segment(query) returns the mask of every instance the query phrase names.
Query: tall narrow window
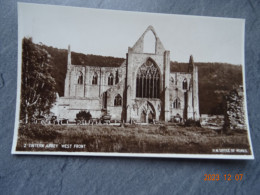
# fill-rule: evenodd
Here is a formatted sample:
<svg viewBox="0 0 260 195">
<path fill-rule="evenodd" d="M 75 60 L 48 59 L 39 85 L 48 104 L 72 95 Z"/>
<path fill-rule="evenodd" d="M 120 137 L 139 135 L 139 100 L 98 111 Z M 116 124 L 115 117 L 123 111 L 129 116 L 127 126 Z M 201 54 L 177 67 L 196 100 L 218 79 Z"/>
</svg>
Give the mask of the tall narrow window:
<svg viewBox="0 0 260 195">
<path fill-rule="evenodd" d="M 114 78 L 112 73 L 111 72 L 108 78 L 108 85 L 113 85 L 113 78 Z"/>
<path fill-rule="evenodd" d="M 97 85 L 98 81 L 98 76 L 96 72 L 95 72 L 93 76 L 92 83 L 93 85 Z"/>
<path fill-rule="evenodd" d="M 181 104 L 179 99 L 175 99 L 175 101 L 173 103 L 173 108 L 178 109 L 182 108 L 181 107 Z"/>
<path fill-rule="evenodd" d="M 119 94 L 115 97 L 114 102 L 114 106 L 121 106 L 122 104 L 122 98 L 120 94 Z"/>
<path fill-rule="evenodd" d="M 148 59 L 138 70 L 136 80 L 136 97 L 143 98 L 159 98 L 160 86 L 160 77 L 159 70 L 156 64 L 150 59 Z"/>
<path fill-rule="evenodd" d="M 187 82 L 186 77 L 183 81 L 183 89 L 186 90 L 187 88 Z"/>
<path fill-rule="evenodd" d="M 118 69 L 117 71 L 116 69 L 116 72 L 115 83 L 116 85 L 119 81 Z"/>
<path fill-rule="evenodd" d="M 82 72 L 79 72 L 78 80 L 78 84 L 83 84 L 83 76 Z"/>
<path fill-rule="evenodd" d="M 106 109 L 107 109 L 107 91 L 103 93 L 103 108 Z"/>
</svg>

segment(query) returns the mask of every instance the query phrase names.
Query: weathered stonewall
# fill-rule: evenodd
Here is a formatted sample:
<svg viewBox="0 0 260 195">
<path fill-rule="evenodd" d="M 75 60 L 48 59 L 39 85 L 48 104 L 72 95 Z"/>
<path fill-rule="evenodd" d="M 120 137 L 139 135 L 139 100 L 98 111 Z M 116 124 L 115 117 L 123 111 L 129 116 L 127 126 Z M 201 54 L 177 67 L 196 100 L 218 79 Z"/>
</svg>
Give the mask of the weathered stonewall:
<svg viewBox="0 0 260 195">
<path fill-rule="evenodd" d="M 242 86 L 239 86 L 239 88 L 231 91 L 230 92 L 229 94 L 225 96 L 225 116 L 224 121 L 225 119 L 224 129 L 225 131 L 232 130 L 238 130 L 238 129 L 242 130 L 246 130 L 245 113 L 244 101 L 243 88 Z"/>
</svg>

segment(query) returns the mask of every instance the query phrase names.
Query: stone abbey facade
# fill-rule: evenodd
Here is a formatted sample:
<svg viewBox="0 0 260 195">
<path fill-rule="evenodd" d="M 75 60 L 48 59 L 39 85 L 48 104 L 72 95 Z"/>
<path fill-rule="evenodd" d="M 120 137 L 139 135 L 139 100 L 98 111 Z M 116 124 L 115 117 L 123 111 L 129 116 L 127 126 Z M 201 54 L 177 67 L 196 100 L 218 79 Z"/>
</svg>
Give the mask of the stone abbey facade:
<svg viewBox="0 0 260 195">
<path fill-rule="evenodd" d="M 187 72 L 170 72 L 170 52 L 165 49 L 153 27 L 149 26 L 146 30 L 133 46 L 128 48 L 128 52 L 126 55 L 126 60 L 122 63 L 120 67 L 97 67 L 89 65 L 73 65 L 71 62 L 71 52 L 69 46 L 68 53 L 68 58 L 67 71 L 65 83 L 64 97 L 60 97 L 57 102 L 58 110 L 58 117 L 62 118 L 66 118 L 70 121 L 75 121 L 76 115 L 81 110 L 89 111 L 93 118 L 99 118 L 103 115 L 109 114 L 115 120 L 119 120 L 129 122 L 133 120 L 137 122 L 146 123 L 154 120 L 161 121 L 170 121 L 177 117 L 181 120 L 190 119 L 199 120 L 200 116 L 199 109 L 198 84 L 198 70 L 194 63 L 191 55 Z M 155 49 L 154 53 L 144 53 L 144 39 L 148 31 L 152 32 L 155 39 Z"/>
</svg>

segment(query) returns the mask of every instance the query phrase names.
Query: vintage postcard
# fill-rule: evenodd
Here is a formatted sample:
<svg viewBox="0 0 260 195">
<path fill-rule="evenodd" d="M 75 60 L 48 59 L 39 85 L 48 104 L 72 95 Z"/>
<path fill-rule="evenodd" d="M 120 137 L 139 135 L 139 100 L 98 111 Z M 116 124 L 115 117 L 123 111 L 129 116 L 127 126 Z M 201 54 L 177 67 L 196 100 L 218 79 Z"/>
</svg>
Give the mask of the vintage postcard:
<svg viewBox="0 0 260 195">
<path fill-rule="evenodd" d="M 245 19 L 237 19 L 131 12 L 58 6 L 18 3 L 18 71 L 16 117 L 12 154 L 76 155 L 145 157 L 206 158 L 233 159 L 254 159 L 248 122 L 244 70 L 244 33 Z"/>
</svg>

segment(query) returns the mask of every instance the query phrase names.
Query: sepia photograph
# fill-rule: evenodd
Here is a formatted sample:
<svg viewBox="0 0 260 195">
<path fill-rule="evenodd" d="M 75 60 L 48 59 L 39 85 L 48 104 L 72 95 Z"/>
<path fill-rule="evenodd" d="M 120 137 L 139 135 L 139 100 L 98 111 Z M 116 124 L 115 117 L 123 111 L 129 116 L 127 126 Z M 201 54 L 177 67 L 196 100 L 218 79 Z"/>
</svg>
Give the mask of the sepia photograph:
<svg viewBox="0 0 260 195">
<path fill-rule="evenodd" d="M 18 64 L 16 117 L 13 142 L 12 154 L 51 155 L 119 156 L 136 157 L 196 158 L 221 159 L 254 159 L 248 123 L 244 69 L 245 71 L 244 55 L 245 20 L 241 19 L 134 12 L 96 9 L 22 3 L 18 3 Z"/>
</svg>

